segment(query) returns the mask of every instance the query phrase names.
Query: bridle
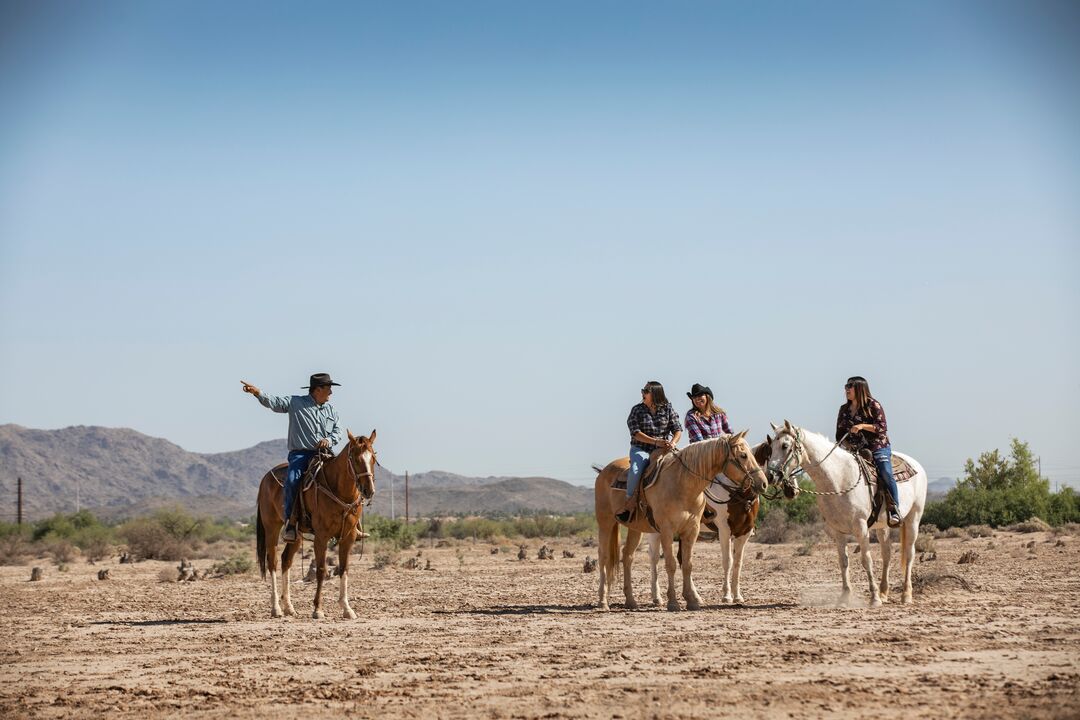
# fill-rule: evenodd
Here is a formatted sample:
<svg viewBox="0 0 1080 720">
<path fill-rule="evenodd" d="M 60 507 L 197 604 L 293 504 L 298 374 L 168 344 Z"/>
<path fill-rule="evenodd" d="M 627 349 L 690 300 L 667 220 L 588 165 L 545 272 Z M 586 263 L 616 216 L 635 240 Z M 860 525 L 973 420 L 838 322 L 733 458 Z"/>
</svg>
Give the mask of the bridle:
<svg viewBox="0 0 1080 720">
<path fill-rule="evenodd" d="M 777 434 L 778 439 L 782 432 L 791 436 L 794 440 L 778 470 L 781 485 L 799 488 L 794 476 L 806 473 L 806 469 L 799 463 L 804 455 L 809 459 L 803 440 L 802 430 L 792 425 L 791 430 L 785 429 Z M 832 491 L 824 492 L 800 488 L 800 491 L 813 495 L 841 495 L 849 492 L 859 485 L 861 478 L 850 487 L 842 491 Z M 845 433 L 821 460 L 808 464 L 810 468 L 818 467 L 828 459 L 831 455 L 847 438 L 849 433 Z"/>
<path fill-rule="evenodd" d="M 759 467 L 752 471 L 747 470 L 741 461 L 735 457 L 729 436 L 725 436 L 723 440 L 725 449 L 725 460 L 719 472 L 730 478 L 724 471 L 728 464 L 732 464 L 743 473 L 743 480 L 738 488 L 741 493 L 752 493 L 751 486 L 751 478 L 754 472 L 760 473 L 764 481 L 763 485 L 767 487 L 768 479 L 763 470 Z M 694 476 L 710 483 L 715 483 L 715 479 L 706 477 L 691 468 L 681 456 L 681 452 L 676 449 L 671 454 L 677 458 L 682 466 Z"/>
<path fill-rule="evenodd" d="M 365 467 L 362 471 L 357 469 L 353 452 L 353 447 L 350 446 L 349 452 L 348 463 L 349 468 L 353 477 L 354 484 L 358 492 L 366 502 L 364 504 L 368 505 L 372 502 L 374 495 L 374 471 L 368 471 Z M 360 483 L 360 479 L 366 477 L 370 477 L 372 491 L 370 495 L 365 494 Z M 372 446 L 369 448 L 372 458 L 372 468 L 378 464 L 376 452 Z"/>
</svg>

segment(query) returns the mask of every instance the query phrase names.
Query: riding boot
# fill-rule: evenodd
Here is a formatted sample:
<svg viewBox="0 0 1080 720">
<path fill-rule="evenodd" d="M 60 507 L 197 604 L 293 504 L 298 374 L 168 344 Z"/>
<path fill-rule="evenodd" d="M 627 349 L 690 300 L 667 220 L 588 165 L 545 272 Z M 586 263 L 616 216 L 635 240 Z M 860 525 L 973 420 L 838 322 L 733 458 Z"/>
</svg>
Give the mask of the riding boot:
<svg viewBox="0 0 1080 720">
<path fill-rule="evenodd" d="M 283 530 L 282 536 L 282 540 L 287 543 L 296 541 L 297 535 L 296 526 L 294 522 L 290 520 Z"/>
<path fill-rule="evenodd" d="M 627 497 L 621 510 L 617 512 L 615 516 L 618 521 L 625 523 L 630 520 L 636 501 L 636 495 L 631 495 Z"/>
</svg>

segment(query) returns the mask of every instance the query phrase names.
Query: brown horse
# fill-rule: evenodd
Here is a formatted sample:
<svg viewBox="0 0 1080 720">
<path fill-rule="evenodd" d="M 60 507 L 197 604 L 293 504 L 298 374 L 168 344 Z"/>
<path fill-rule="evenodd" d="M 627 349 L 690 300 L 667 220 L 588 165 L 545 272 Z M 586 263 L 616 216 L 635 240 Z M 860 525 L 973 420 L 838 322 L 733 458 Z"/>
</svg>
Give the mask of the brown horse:
<svg viewBox="0 0 1080 720">
<path fill-rule="evenodd" d="M 701 599 L 692 581 L 692 549 L 698 534 L 705 503 L 704 490 L 716 475 L 722 472 L 741 489 L 761 493 L 766 487 L 766 478 L 745 440 L 744 431 L 736 435 L 720 437 L 691 444 L 660 459 L 657 479 L 644 491 L 663 547 L 668 583 L 668 610 L 680 610 L 674 586 L 676 558 L 672 550 L 672 542 L 678 537 L 683 547 L 683 595 L 689 610 L 700 609 Z M 625 490 L 611 488 L 612 481 L 629 467 L 629 458 L 619 458 L 600 471 L 595 482 L 595 511 L 599 529 L 599 609 L 609 610 L 608 595 L 619 550 L 619 522 L 614 518 L 625 502 Z M 642 534 L 655 531 L 645 519 L 638 517 L 629 525 L 622 556 L 624 579 L 625 606 L 629 609 L 637 608 L 631 585 L 631 563 Z"/>
<path fill-rule="evenodd" d="M 314 540 L 317 586 L 314 601 L 313 619 L 322 619 L 322 590 L 326 572 L 326 553 L 329 540 L 336 537 L 338 544 L 339 604 L 345 618 L 355 619 L 356 614 L 349 605 L 347 571 L 349 553 L 357 535 L 357 527 L 364 503 L 372 498 L 375 490 L 374 473 L 376 454 L 373 446 L 377 435 L 374 429 L 369 437 L 348 435 L 348 444 L 339 454 L 326 459 L 314 482 L 306 491 L 302 491 L 304 507 L 310 511 Z M 290 598 L 289 569 L 299 546 L 300 539 L 285 544 L 281 557 L 282 591 L 279 603 L 277 588 L 277 546 L 280 531 L 284 524 L 282 481 L 288 466 L 282 463 L 269 471 L 262 479 L 259 490 L 256 521 L 257 557 L 262 577 L 269 571 L 272 596 L 271 616 L 296 615 Z"/>
</svg>

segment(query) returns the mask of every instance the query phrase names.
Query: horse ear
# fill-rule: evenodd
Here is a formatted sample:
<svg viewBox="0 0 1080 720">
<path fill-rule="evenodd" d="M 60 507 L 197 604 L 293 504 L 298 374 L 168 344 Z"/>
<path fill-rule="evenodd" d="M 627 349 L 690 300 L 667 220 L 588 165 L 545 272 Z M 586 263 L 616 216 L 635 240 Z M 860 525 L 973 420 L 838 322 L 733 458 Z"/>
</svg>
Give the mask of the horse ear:
<svg viewBox="0 0 1080 720">
<path fill-rule="evenodd" d="M 754 447 L 752 451 L 756 462 L 760 465 L 764 465 L 769 459 L 771 455 L 771 447 L 767 438 L 766 442 L 760 444 Z"/>
<path fill-rule="evenodd" d="M 744 439 L 748 432 L 748 429 L 740 432 L 736 434 L 733 440 L 737 442 L 738 441 Z"/>
<path fill-rule="evenodd" d="M 377 433 L 377 429 L 373 429 L 369 437 L 369 442 L 373 444 L 376 438 Z"/>
<path fill-rule="evenodd" d="M 767 434 L 765 441 L 765 443 L 771 446 L 772 440 L 771 436 Z"/>
<path fill-rule="evenodd" d="M 353 442 L 355 439 L 354 435 L 352 434 L 350 430 L 347 429 L 347 435 L 350 442 Z"/>
<path fill-rule="evenodd" d="M 789 431 L 793 429 L 793 427 L 787 419 L 786 418 L 784 422 L 785 424 L 785 429 L 789 430 Z"/>
<path fill-rule="evenodd" d="M 770 422 L 770 425 L 773 431 L 776 432 L 779 430 L 779 426 L 772 422 Z"/>
</svg>

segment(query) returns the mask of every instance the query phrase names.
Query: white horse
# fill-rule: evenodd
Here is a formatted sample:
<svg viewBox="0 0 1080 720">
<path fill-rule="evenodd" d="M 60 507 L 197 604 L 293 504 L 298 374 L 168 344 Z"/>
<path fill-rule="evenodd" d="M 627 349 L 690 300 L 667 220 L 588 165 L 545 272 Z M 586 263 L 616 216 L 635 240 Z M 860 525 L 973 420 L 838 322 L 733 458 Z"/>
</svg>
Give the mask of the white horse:
<svg viewBox="0 0 1080 720">
<path fill-rule="evenodd" d="M 754 495 L 748 505 L 745 495 L 737 495 L 733 501 L 732 494 L 723 483 L 715 483 L 705 495 L 706 504 L 716 513 L 715 521 L 721 545 L 723 572 L 723 604 L 744 603 L 739 581 L 744 548 L 752 534 L 761 501 Z M 651 570 L 651 588 L 653 605 L 659 605 L 658 563 L 661 553 L 660 533 L 649 533 L 647 537 Z"/>
<path fill-rule="evenodd" d="M 876 607 L 888 599 L 889 586 L 890 536 L 886 522 L 887 512 L 884 502 L 876 518 L 871 518 L 872 500 L 870 491 L 854 456 L 825 437 L 792 425 L 786 419 L 783 427 L 772 425 L 777 437 L 770 439 L 771 457 L 768 466 L 771 482 L 781 481 L 785 497 L 792 500 L 800 491 L 795 477 L 801 468 L 813 480 L 818 505 L 828 533 L 836 543 L 842 579 L 842 592 L 838 604 L 846 605 L 850 598 L 847 545 L 847 536 L 853 536 L 860 545 L 862 563 L 868 577 L 872 607 Z M 908 462 L 916 472 L 908 481 L 898 484 L 899 513 L 903 518 L 900 528 L 901 566 L 904 576 L 902 600 L 905 604 L 912 603 L 912 569 L 915 543 L 926 501 L 927 476 L 921 465 L 908 455 L 893 452 Z M 883 562 L 880 592 L 874 581 L 873 565 L 869 549 L 869 529 L 876 529 Z"/>
</svg>

